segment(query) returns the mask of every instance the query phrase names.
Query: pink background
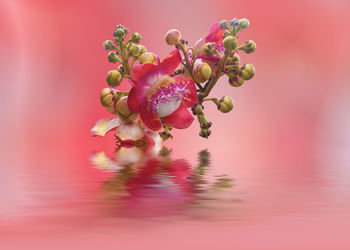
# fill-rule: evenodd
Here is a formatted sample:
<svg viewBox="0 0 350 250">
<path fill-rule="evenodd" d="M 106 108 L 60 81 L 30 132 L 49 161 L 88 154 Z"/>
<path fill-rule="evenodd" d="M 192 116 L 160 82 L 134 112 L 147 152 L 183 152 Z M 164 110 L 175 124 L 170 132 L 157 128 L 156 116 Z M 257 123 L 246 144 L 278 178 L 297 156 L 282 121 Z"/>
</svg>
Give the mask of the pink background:
<svg viewBox="0 0 350 250">
<path fill-rule="evenodd" d="M 3 0 L 0 4 L 0 108 L 1 112 L 0 177 L 0 242 L 8 249 L 48 246 L 52 249 L 83 247 L 90 249 L 113 246 L 123 249 L 172 249 L 186 248 L 259 249 L 349 249 L 350 210 L 350 108 L 350 87 L 348 77 L 348 64 L 350 52 L 349 14 L 350 2 L 345 0 L 243 1 L 159 1 L 114 1 L 110 0 L 86 1 Z M 206 34 L 211 23 L 234 17 L 247 17 L 251 23 L 250 28 L 242 33 L 240 42 L 251 39 L 257 42 L 257 50 L 253 55 L 242 55 L 242 61 L 254 64 L 257 70 L 255 78 L 239 88 L 232 88 L 224 78 L 216 86 L 213 96 L 231 95 L 235 101 L 235 109 L 229 114 L 218 113 L 215 107 L 206 105 L 207 117 L 214 123 L 212 136 L 207 140 L 198 136 L 199 129 L 195 122 L 188 130 L 175 131 L 175 139 L 165 144 L 174 149 L 174 156 L 195 162 L 199 149 L 208 148 L 213 155 L 213 173 L 225 173 L 236 179 L 237 188 L 246 202 L 238 207 L 244 213 L 235 220 L 177 220 L 169 222 L 143 220 L 133 221 L 107 218 L 74 203 L 86 199 L 86 193 L 97 186 L 84 184 L 104 179 L 103 175 L 89 165 L 89 153 L 103 149 L 111 151 L 113 138 L 91 138 L 88 131 L 97 119 L 111 117 L 99 104 L 99 91 L 105 87 L 104 74 L 115 66 L 108 62 L 101 42 L 112 37 L 114 27 L 120 23 L 142 34 L 144 46 L 164 58 L 172 49 L 163 42 L 163 35 L 171 28 L 178 28 L 191 44 Z M 122 89 L 129 85 L 125 82 Z"/>
</svg>

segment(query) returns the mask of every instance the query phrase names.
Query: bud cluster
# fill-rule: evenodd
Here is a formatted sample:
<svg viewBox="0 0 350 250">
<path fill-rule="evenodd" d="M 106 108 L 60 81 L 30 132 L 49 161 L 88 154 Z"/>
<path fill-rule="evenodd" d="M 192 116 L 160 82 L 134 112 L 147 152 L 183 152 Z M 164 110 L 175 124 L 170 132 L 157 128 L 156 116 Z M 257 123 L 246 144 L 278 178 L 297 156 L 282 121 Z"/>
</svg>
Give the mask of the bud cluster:
<svg viewBox="0 0 350 250">
<path fill-rule="evenodd" d="M 140 34 L 136 32 L 132 33 L 128 40 L 129 29 L 120 24 L 115 28 L 113 35 L 115 41 L 107 40 L 102 44 L 105 50 L 109 51 L 107 58 L 109 62 L 114 63 L 120 63 L 118 69 L 120 76 L 115 70 L 108 72 L 106 77 L 107 83 L 112 87 L 120 86 L 119 85 L 124 78 L 131 78 L 131 70 L 135 62 L 139 61 L 140 64 L 145 63 L 156 63 L 156 56 L 152 53 L 147 51 L 144 45 L 139 44 L 142 38 Z M 119 67 L 122 66 L 123 71 Z"/>
<path fill-rule="evenodd" d="M 229 82 L 231 86 L 236 87 L 238 87 L 242 85 L 245 81 L 250 80 L 254 77 L 255 73 L 255 67 L 251 64 L 245 64 L 241 66 L 235 65 L 228 65 L 226 74 L 229 78 Z"/>
<path fill-rule="evenodd" d="M 248 28 L 250 23 L 248 19 L 244 18 L 240 19 L 235 18 L 230 21 L 226 20 L 222 20 L 219 25 L 220 25 L 220 29 L 232 31 L 235 36 L 238 32 L 239 32 L 247 28 Z"/>
<path fill-rule="evenodd" d="M 237 52 L 242 51 L 248 54 L 253 53 L 256 49 L 256 45 L 254 41 L 250 40 L 246 41 L 242 46 L 237 47 L 237 33 L 249 27 L 249 20 L 245 18 L 239 19 L 235 18 L 230 21 L 224 20 L 220 22 L 220 29 L 225 30 L 223 37 L 223 45 L 227 54 L 227 56 L 223 70 L 224 74 L 228 75 L 230 85 L 235 87 L 239 87 L 246 81 L 251 79 L 255 74 L 255 67 L 251 64 L 245 64 L 240 67 L 240 58 Z"/>
</svg>

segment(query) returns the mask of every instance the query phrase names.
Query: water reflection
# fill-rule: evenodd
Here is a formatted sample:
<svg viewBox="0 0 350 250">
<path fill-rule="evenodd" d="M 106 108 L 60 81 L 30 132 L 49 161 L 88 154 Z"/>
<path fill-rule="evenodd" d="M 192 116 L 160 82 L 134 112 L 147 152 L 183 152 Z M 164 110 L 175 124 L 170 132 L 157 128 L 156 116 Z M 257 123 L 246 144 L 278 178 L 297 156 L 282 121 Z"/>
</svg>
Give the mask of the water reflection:
<svg viewBox="0 0 350 250">
<path fill-rule="evenodd" d="M 176 215 L 188 215 L 190 214 L 198 216 L 203 215 L 203 211 L 207 216 L 209 208 L 220 203 L 236 201 L 232 193 L 233 183 L 233 179 L 225 175 L 214 176 L 210 176 L 209 172 L 210 166 L 210 154 L 207 150 L 203 150 L 198 153 L 198 165 L 192 166 L 184 159 L 173 159 L 171 150 L 165 147 L 161 147 L 161 141 L 153 133 L 153 137 L 144 137 L 136 141 L 117 138 L 117 146 L 114 152 L 114 157 L 108 157 L 105 152 L 99 152 L 91 154 L 91 163 L 102 171 L 111 173 L 101 185 L 101 200 L 107 212 L 114 216 L 131 217 L 135 218 L 140 217 L 154 217 Z"/>
</svg>

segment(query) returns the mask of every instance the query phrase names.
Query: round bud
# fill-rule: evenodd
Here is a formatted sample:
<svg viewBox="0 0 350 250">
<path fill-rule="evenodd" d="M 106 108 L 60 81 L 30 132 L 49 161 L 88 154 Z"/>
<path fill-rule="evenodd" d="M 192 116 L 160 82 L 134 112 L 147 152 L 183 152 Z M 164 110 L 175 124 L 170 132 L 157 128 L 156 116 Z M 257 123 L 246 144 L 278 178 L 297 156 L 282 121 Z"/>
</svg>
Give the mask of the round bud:
<svg viewBox="0 0 350 250">
<path fill-rule="evenodd" d="M 226 50 L 229 51 L 235 50 L 237 46 L 237 41 L 235 37 L 233 36 L 230 36 L 226 37 L 223 41 L 223 45 Z"/>
<path fill-rule="evenodd" d="M 117 70 L 112 70 L 108 72 L 106 76 L 106 80 L 109 86 L 114 87 L 115 87 L 119 86 L 122 80 L 122 77 L 119 71 Z"/>
<path fill-rule="evenodd" d="M 101 91 L 100 95 L 100 99 L 101 103 L 104 107 L 112 107 L 114 104 L 114 91 L 110 88 L 105 88 Z"/>
<path fill-rule="evenodd" d="M 123 41 L 118 37 L 114 37 L 113 39 L 115 44 L 119 45 L 120 41 Z"/>
<path fill-rule="evenodd" d="M 132 113 L 128 106 L 127 102 L 128 98 L 127 96 L 122 96 L 118 101 L 116 105 L 116 110 L 118 117 L 124 121 L 133 121 L 137 119 L 138 114 Z"/>
<path fill-rule="evenodd" d="M 236 74 L 233 74 L 229 76 L 229 81 L 230 85 L 234 87 L 238 87 L 242 85 L 244 83 L 244 79 L 240 76 Z"/>
<path fill-rule="evenodd" d="M 125 36 L 125 32 L 123 28 L 120 28 L 116 29 L 116 30 L 113 35 L 113 36 L 117 37 L 122 38 Z"/>
<path fill-rule="evenodd" d="M 129 48 L 129 52 L 133 57 L 137 57 L 141 55 L 141 48 L 137 45 L 131 44 Z"/>
<path fill-rule="evenodd" d="M 248 54 L 254 52 L 256 49 L 256 45 L 254 41 L 252 40 L 248 40 L 244 45 L 240 47 L 240 50 L 242 50 Z"/>
<path fill-rule="evenodd" d="M 229 25 L 230 27 L 229 21 L 225 20 L 222 20 L 219 24 L 220 29 L 229 29 L 230 28 Z"/>
<path fill-rule="evenodd" d="M 242 77 L 244 80 L 250 80 L 255 74 L 255 67 L 251 64 L 245 64 L 241 67 Z"/>
<path fill-rule="evenodd" d="M 239 66 L 240 62 L 240 58 L 238 54 L 236 53 L 232 56 L 228 57 L 226 61 L 226 65 L 235 65 Z"/>
<path fill-rule="evenodd" d="M 109 50 L 115 49 L 115 46 L 114 46 L 112 41 L 108 40 L 106 40 L 103 44 L 104 49 L 108 51 Z"/>
<path fill-rule="evenodd" d="M 230 21 L 230 25 L 233 26 L 238 25 L 238 20 L 239 19 L 235 18 Z"/>
<path fill-rule="evenodd" d="M 147 52 L 147 49 L 142 45 L 138 45 L 141 51 L 141 55 L 146 52 Z"/>
<path fill-rule="evenodd" d="M 250 23 L 248 19 L 244 18 L 243 18 L 239 20 L 238 24 L 239 28 L 244 29 L 248 28 Z"/>
<path fill-rule="evenodd" d="M 213 43 L 209 42 L 210 43 L 206 43 L 203 47 L 202 52 L 207 55 L 209 55 L 207 56 L 211 55 L 215 53 L 215 47 Z"/>
<path fill-rule="evenodd" d="M 193 69 L 193 73 L 194 81 L 201 83 L 206 82 L 210 77 L 212 73 L 211 67 L 206 63 L 201 61 L 197 60 L 194 65 Z"/>
<path fill-rule="evenodd" d="M 116 63 L 119 59 L 116 53 L 114 52 L 109 52 L 107 57 L 108 61 L 112 63 Z"/>
<path fill-rule="evenodd" d="M 143 53 L 141 56 L 138 57 L 138 58 L 141 64 L 148 63 L 157 64 L 157 58 L 154 53 L 148 52 Z"/>
<path fill-rule="evenodd" d="M 141 35 L 140 34 L 135 32 L 136 33 L 133 33 L 131 37 L 131 41 L 134 43 L 139 43 L 141 39 Z"/>
<path fill-rule="evenodd" d="M 217 99 L 216 103 L 218 108 L 221 112 L 226 113 L 230 112 L 233 108 L 233 102 L 232 98 L 228 96 L 225 96 L 220 99 Z"/>
<path fill-rule="evenodd" d="M 181 38 L 181 34 L 179 30 L 175 29 L 172 29 L 168 31 L 165 36 L 165 42 L 169 45 L 174 45 L 178 44 Z"/>
</svg>

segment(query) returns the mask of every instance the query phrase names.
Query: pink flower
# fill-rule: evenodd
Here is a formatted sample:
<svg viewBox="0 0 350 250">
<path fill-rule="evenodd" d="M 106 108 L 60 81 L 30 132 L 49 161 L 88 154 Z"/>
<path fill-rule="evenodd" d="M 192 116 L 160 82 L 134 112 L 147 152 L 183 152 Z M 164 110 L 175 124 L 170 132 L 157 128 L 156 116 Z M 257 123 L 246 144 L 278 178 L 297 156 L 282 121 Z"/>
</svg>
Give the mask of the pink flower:
<svg viewBox="0 0 350 250">
<path fill-rule="evenodd" d="M 205 61 L 211 62 L 215 63 L 219 61 L 219 58 L 217 54 L 210 55 L 210 56 L 203 54 L 202 50 L 203 46 L 207 43 L 214 43 L 215 49 L 221 54 L 223 54 L 225 50 L 223 46 L 223 35 L 225 31 L 225 30 L 220 29 L 219 24 L 220 23 L 214 23 L 216 24 L 212 24 L 209 30 L 209 32 L 205 39 L 201 38 L 201 39 L 197 41 L 194 47 L 195 53 L 198 57 L 198 58 L 202 58 Z"/>
<path fill-rule="evenodd" d="M 181 75 L 170 77 L 181 62 L 181 57 L 178 50 L 174 50 L 169 56 L 163 59 L 160 63 L 156 65 L 148 63 L 134 67 L 132 71 L 134 87 L 130 91 L 128 98 L 128 105 L 130 110 L 135 113 L 140 113 L 141 120 L 147 127 L 153 130 L 159 130 L 162 126 L 161 120 L 172 127 L 182 129 L 190 126 L 194 118 L 187 109 L 197 103 L 197 94 L 195 85 L 193 81 Z"/>
</svg>

